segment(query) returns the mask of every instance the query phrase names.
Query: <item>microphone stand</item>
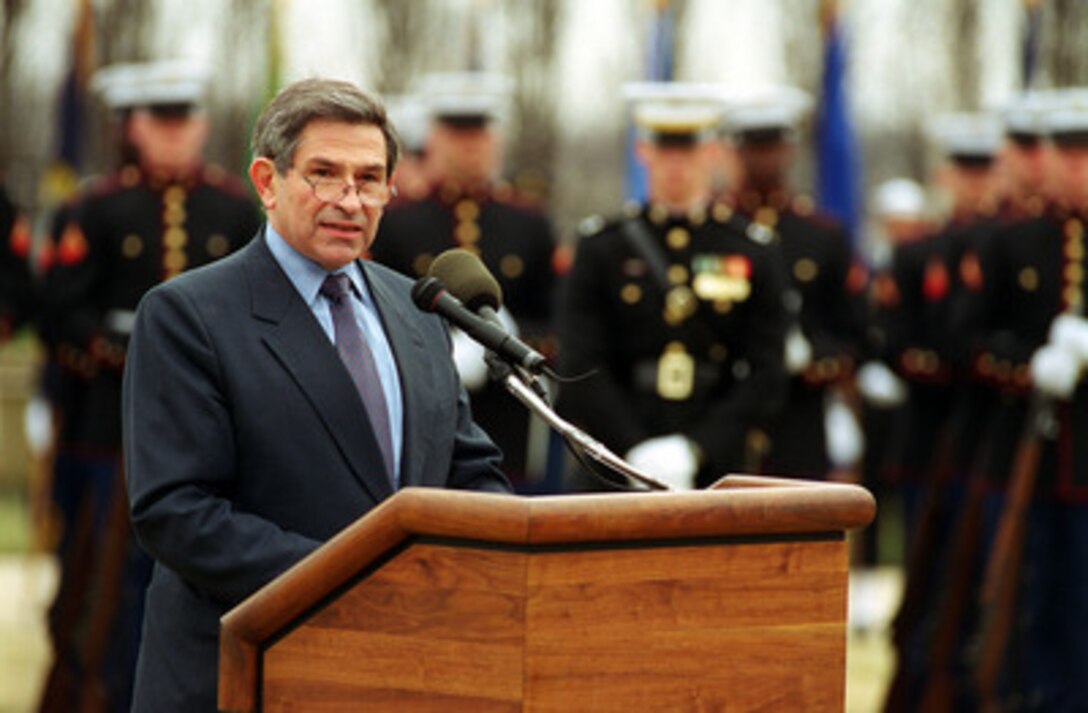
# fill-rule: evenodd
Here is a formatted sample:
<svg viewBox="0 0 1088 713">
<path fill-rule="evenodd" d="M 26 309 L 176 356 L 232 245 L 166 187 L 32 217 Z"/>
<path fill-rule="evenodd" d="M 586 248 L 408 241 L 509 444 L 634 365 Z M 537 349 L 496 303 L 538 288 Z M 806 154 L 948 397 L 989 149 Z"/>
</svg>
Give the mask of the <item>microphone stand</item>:
<svg viewBox="0 0 1088 713">
<path fill-rule="evenodd" d="M 598 441 L 557 415 L 548 402 L 547 393 L 537 377 L 523 369 L 505 362 L 490 350 L 485 357 L 491 380 L 502 382 L 507 391 L 561 435 L 570 447 L 578 453 L 618 473 L 642 484 L 649 490 L 668 491 L 672 488 L 629 464 Z"/>
</svg>

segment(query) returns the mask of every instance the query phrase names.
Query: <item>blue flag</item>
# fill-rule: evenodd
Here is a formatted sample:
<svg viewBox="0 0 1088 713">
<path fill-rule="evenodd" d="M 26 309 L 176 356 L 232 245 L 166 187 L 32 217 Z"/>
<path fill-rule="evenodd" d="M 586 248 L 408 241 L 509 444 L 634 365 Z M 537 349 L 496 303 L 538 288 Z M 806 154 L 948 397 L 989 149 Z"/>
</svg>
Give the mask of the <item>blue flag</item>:
<svg viewBox="0 0 1088 713">
<path fill-rule="evenodd" d="M 644 77 L 648 81 L 671 81 L 673 73 L 674 35 L 673 8 L 668 0 L 657 0 L 649 34 L 647 58 Z M 635 144 L 637 140 L 637 130 L 629 126 L 627 140 L 627 168 L 625 184 L 627 197 L 632 200 L 644 201 L 647 194 L 646 177 L 644 169 L 635 156 Z"/>
<path fill-rule="evenodd" d="M 67 199 L 75 192 L 83 165 L 83 137 L 86 107 L 84 102 L 89 77 L 93 71 L 94 55 L 94 9 L 90 0 L 80 0 L 73 30 L 68 69 L 58 97 L 58 104 L 54 155 L 42 178 L 41 192 L 44 201 L 50 209 Z"/>
<path fill-rule="evenodd" d="M 817 199 L 819 207 L 841 221 L 855 243 L 859 233 L 861 213 L 860 196 L 861 174 L 860 157 L 853 129 L 845 84 L 846 66 L 846 50 L 837 21 L 832 19 L 826 24 L 823 78 L 817 113 Z"/>
</svg>

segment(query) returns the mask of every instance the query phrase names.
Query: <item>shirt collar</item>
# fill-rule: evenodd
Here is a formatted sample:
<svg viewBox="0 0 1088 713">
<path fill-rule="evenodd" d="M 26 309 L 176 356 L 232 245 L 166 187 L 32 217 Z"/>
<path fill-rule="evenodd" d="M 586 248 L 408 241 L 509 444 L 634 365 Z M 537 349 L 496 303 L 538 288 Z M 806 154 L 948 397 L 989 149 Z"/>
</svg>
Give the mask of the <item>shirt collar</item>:
<svg viewBox="0 0 1088 713">
<path fill-rule="evenodd" d="M 329 273 L 322 267 L 293 248 L 271 225 L 266 224 L 266 242 L 273 255 L 284 270 L 296 289 L 308 304 L 312 304 L 319 298 L 321 285 Z M 367 298 L 368 291 L 357 261 L 354 261 L 335 272 L 347 274 L 352 283 L 356 295 L 365 302 Z"/>
</svg>

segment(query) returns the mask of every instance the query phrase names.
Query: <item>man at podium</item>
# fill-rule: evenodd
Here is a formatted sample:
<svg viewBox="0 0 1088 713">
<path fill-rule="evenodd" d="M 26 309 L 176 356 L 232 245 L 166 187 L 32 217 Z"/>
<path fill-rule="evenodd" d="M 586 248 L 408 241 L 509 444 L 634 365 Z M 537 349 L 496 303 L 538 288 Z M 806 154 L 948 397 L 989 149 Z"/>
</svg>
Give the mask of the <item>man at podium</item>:
<svg viewBox="0 0 1088 713">
<path fill-rule="evenodd" d="M 141 302 L 130 346 L 124 384 L 125 465 L 132 522 L 138 540 L 157 562 L 148 595 L 134 702 L 137 712 L 215 710 L 219 617 L 397 490 L 408 485 L 508 492 L 511 486 L 498 468 L 501 453 L 474 420 L 451 358 L 448 332 L 438 317 L 418 311 L 411 302 L 409 279 L 359 257 L 370 245 L 392 191 L 391 177 L 398 155 L 395 131 L 379 101 L 347 82 L 313 79 L 290 84 L 273 99 L 255 125 L 250 175 L 268 220 L 249 246 L 209 268 L 193 270 L 154 289 Z"/>
</svg>

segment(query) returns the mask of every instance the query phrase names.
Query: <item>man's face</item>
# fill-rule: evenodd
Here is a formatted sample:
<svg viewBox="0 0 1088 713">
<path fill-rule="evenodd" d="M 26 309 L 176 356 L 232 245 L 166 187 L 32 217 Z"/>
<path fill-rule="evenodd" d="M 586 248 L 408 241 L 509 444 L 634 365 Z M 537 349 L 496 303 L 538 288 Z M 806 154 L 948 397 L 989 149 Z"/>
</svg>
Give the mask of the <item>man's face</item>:
<svg viewBox="0 0 1088 713">
<path fill-rule="evenodd" d="M 489 126 L 469 127 L 451 127 L 438 122 L 432 130 L 428 143 L 428 154 L 441 179 L 469 183 L 485 182 L 494 178 L 501 161 L 501 142 L 495 130 Z"/>
<path fill-rule="evenodd" d="M 152 173 L 179 176 L 193 171 L 201 163 L 203 150 L 208 133 L 207 117 L 202 113 L 170 115 L 158 115 L 147 109 L 138 109 L 132 113 L 128 129 L 130 142 L 139 150 L 141 163 Z"/>
<path fill-rule="evenodd" d="M 1061 196 L 1070 206 L 1082 208 L 1088 206 L 1088 145 L 1076 144 L 1059 146 L 1055 152 L 1056 156 L 1057 179 L 1056 183 L 1061 189 Z"/>
<path fill-rule="evenodd" d="M 975 211 L 994 203 L 998 196 L 998 174 L 993 163 L 979 165 L 950 162 L 938 173 L 937 184 L 944 187 L 948 194 L 954 211 Z"/>
<path fill-rule="evenodd" d="M 756 189 L 779 188 L 788 174 L 794 155 L 794 143 L 784 140 L 743 142 L 738 149 L 742 176 L 745 183 Z"/>
<path fill-rule="evenodd" d="M 311 183 L 319 181 L 336 181 L 354 186 L 389 187 L 385 139 L 380 127 L 367 124 L 353 124 L 331 121 L 315 121 L 306 126 L 300 137 L 292 166 L 284 175 L 278 174 L 271 159 L 256 158 L 250 168 L 250 176 L 267 212 L 269 223 L 296 251 L 332 272 L 358 258 L 373 243 L 385 202 L 364 203 L 354 188 L 338 201 L 323 201 L 316 196 Z"/>
<path fill-rule="evenodd" d="M 712 182 L 715 157 L 714 146 L 706 142 L 690 146 L 663 146 L 641 141 L 638 146 L 638 156 L 646 168 L 650 198 L 655 201 L 675 205 L 681 205 L 706 198 Z"/>
<path fill-rule="evenodd" d="M 1010 140 L 1006 143 L 1001 155 L 1002 164 L 1012 191 L 1019 195 L 1046 192 L 1050 171 L 1049 148 L 1047 142 L 1039 141 L 1025 145 Z"/>
</svg>

